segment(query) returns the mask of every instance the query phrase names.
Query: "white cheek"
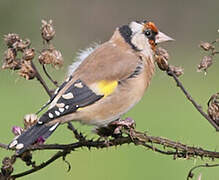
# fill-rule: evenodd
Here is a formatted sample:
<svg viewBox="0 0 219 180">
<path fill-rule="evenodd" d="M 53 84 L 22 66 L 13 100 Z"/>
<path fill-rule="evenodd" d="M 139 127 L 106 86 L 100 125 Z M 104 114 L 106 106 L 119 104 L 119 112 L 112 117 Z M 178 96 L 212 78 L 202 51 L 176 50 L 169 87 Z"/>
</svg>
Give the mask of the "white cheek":
<svg viewBox="0 0 219 180">
<path fill-rule="evenodd" d="M 144 34 L 135 34 L 132 39 L 132 43 L 147 57 L 150 57 L 152 59 L 154 53 L 152 49 L 151 50 L 151 46 L 148 41 L 148 40 L 145 36 Z"/>
</svg>

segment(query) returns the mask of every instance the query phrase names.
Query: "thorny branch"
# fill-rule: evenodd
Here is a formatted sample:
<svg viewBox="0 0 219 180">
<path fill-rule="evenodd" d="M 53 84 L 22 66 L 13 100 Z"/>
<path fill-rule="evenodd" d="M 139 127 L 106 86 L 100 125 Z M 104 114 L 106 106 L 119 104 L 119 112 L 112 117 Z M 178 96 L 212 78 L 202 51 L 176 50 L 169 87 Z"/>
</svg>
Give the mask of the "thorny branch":
<svg viewBox="0 0 219 180">
<path fill-rule="evenodd" d="M 65 159 L 66 156 L 77 149 L 86 147 L 90 150 L 92 149 L 107 148 L 125 144 L 130 144 L 139 145 L 152 150 L 161 154 L 174 156 L 174 159 L 181 158 L 189 159 L 198 157 L 202 158 L 219 159 L 219 152 L 206 150 L 200 147 L 190 146 L 174 141 L 165 138 L 152 136 L 145 133 L 140 132 L 136 130 L 133 124 L 130 127 L 130 121 L 123 120 L 120 124 L 121 127 L 116 127 L 120 132 L 119 136 L 115 137 L 113 136 L 107 140 L 101 140 L 100 138 L 96 140 L 86 138 L 83 134 L 78 132 L 71 123 L 68 123 L 68 129 L 72 131 L 77 141 L 70 144 L 41 144 L 45 141 L 41 140 L 28 148 L 29 149 L 19 157 L 14 155 L 3 158 L 0 176 L 0 180 L 5 180 L 16 179 L 38 171 L 53 163 L 57 159 L 62 158 L 67 163 L 70 171 L 71 166 Z M 4 69 L 18 70 L 18 74 L 28 80 L 36 78 L 41 84 L 49 96 L 51 97 L 53 91 L 49 89 L 38 70 L 33 61 L 35 54 L 35 50 L 30 47 L 30 40 L 23 40 L 16 34 L 9 34 L 5 37 L 5 41 L 8 48 L 5 53 L 3 66 L 1 67 Z M 219 132 L 219 93 L 212 95 L 208 103 L 208 114 L 203 111 L 202 107 L 198 104 L 196 102 L 185 88 L 178 77 L 183 74 L 182 68 L 169 65 L 168 63 L 169 55 L 165 49 L 159 48 L 156 54 L 156 60 L 158 67 L 174 79 L 177 85 L 187 98 L 200 113 L 204 117 L 205 117 L 214 128 Z M 51 41 L 55 35 L 55 31 L 52 24 L 52 21 L 47 22 L 42 20 L 41 34 L 45 44 L 46 42 L 49 48 L 44 48 L 40 53 L 38 60 L 42 67 L 45 74 L 54 85 L 58 86 L 57 81 L 53 80 L 46 70 L 45 65 L 50 64 L 57 67 L 62 65 L 63 61 L 61 53 L 52 46 Z M 199 46 L 210 54 L 204 57 L 198 67 L 199 70 L 203 69 L 206 72 L 208 68 L 212 65 L 212 60 L 213 56 L 219 53 L 215 48 L 214 44 L 219 42 L 219 38 L 210 43 L 202 42 Z M 32 161 L 32 152 L 38 150 L 58 150 L 55 154 L 46 161 L 38 165 Z M 17 158 L 19 158 L 25 162 L 27 166 L 32 166 L 32 168 L 26 171 L 17 174 L 13 174 L 13 167 Z M 25 116 L 24 123 L 25 129 L 37 122 L 37 116 L 33 114 Z M 200 167 L 214 167 L 219 165 L 217 164 L 212 165 L 207 164 L 201 165 L 192 168 L 187 176 L 187 180 L 193 176 L 193 170 Z M 19 127 L 14 127 L 12 132 L 16 135 L 23 133 L 23 129 Z M 8 150 L 8 145 L 0 143 L 0 148 Z M 17 53 L 22 53 L 22 59 L 18 58 Z"/>
</svg>

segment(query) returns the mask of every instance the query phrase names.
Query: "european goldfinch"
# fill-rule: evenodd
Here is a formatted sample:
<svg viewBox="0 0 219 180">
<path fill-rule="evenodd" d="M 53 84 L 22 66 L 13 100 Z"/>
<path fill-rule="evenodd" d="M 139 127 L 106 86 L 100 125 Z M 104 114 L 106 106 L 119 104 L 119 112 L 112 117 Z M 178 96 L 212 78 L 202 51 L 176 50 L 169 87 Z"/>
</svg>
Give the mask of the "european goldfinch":
<svg viewBox="0 0 219 180">
<path fill-rule="evenodd" d="M 88 50 L 83 54 L 82 61 L 76 63 L 68 77 L 62 85 L 55 91 L 54 95 L 47 104 L 50 108 L 41 116 L 36 124 L 28 129 L 10 143 L 9 148 L 16 147 L 18 155 L 24 152 L 28 146 L 36 142 L 37 139 L 41 137 L 45 139 L 51 135 L 60 124 L 71 121 L 80 121 L 81 123 L 93 125 L 99 127 L 105 127 L 110 123 L 118 119 L 136 104 L 140 101 L 151 80 L 155 67 L 153 58 L 157 43 L 174 40 L 158 30 L 153 22 L 144 21 L 142 22 L 134 21 L 126 25 L 117 28 L 109 41 Z"/>
</svg>

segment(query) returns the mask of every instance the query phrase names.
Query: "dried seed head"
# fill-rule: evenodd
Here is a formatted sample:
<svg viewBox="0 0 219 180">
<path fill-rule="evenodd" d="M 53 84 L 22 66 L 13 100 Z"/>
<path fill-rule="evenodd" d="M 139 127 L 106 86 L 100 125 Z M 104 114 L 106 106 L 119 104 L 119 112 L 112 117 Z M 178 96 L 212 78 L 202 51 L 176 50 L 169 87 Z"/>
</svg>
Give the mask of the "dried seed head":
<svg viewBox="0 0 219 180">
<path fill-rule="evenodd" d="M 155 61 L 156 61 L 158 66 L 161 70 L 166 71 L 168 68 L 168 62 L 169 56 L 168 52 L 164 49 L 160 47 L 158 48 L 157 49 L 155 55 Z"/>
<path fill-rule="evenodd" d="M 25 152 L 21 154 L 20 158 L 25 162 L 27 166 L 34 165 L 34 162 L 32 162 L 32 155 L 31 151 L 27 150 L 29 151 L 25 151 Z"/>
<path fill-rule="evenodd" d="M 166 49 L 159 47 L 156 49 L 156 55 L 162 56 L 165 60 L 169 60 L 169 55 Z"/>
<path fill-rule="evenodd" d="M 12 48 L 14 43 L 21 41 L 20 37 L 18 37 L 20 36 L 14 33 L 9 33 L 9 34 L 4 36 L 4 40 L 7 46 L 11 48 Z"/>
<path fill-rule="evenodd" d="M 208 114 L 216 123 L 217 124 L 219 125 L 219 93 L 215 93 L 217 94 L 212 95 L 208 102 L 208 111 L 207 109 Z"/>
<path fill-rule="evenodd" d="M 176 76 L 178 77 L 184 74 L 184 69 L 182 67 L 178 67 L 170 65 L 169 67 L 171 71 L 173 71 Z"/>
<path fill-rule="evenodd" d="M 55 49 L 51 48 L 49 49 L 44 49 L 39 56 L 38 59 L 41 64 L 52 64 L 54 66 L 62 66 L 63 64 L 63 59 L 60 51 L 59 51 Z"/>
<path fill-rule="evenodd" d="M 16 57 L 16 51 L 14 49 L 10 48 L 9 48 L 5 51 L 4 55 L 4 59 L 3 60 L 9 63 L 13 63 L 11 62 L 14 61 Z"/>
<path fill-rule="evenodd" d="M 27 129 L 32 126 L 36 124 L 38 120 L 38 118 L 36 114 L 28 114 L 24 116 L 24 125 L 25 129 Z"/>
<path fill-rule="evenodd" d="M 208 42 L 201 42 L 199 46 L 200 47 L 204 50 L 207 51 L 211 50 L 212 48 L 212 50 L 216 48 L 210 43 Z"/>
<path fill-rule="evenodd" d="M 204 70 L 206 72 L 209 67 L 213 64 L 213 61 L 212 56 L 204 56 L 199 65 L 198 66 L 197 72 L 201 72 L 201 70 Z"/>
<path fill-rule="evenodd" d="M 12 133 L 16 136 L 18 136 L 22 134 L 23 130 L 21 127 L 17 126 L 13 126 L 12 129 Z"/>
<path fill-rule="evenodd" d="M 32 48 L 27 48 L 29 49 L 25 49 L 23 53 L 23 58 L 24 60 L 29 61 L 33 59 L 35 55 L 35 50 Z"/>
<path fill-rule="evenodd" d="M 17 51 L 21 51 L 22 53 L 27 47 L 28 49 L 31 44 L 30 40 L 28 39 L 24 40 L 25 41 L 22 40 L 18 41 L 13 44 L 13 48 L 17 50 Z"/>
<path fill-rule="evenodd" d="M 17 70 L 21 68 L 21 63 L 20 59 L 16 59 L 14 60 L 10 61 L 12 60 L 7 61 L 5 59 L 2 66 L 2 69 L 8 69 Z"/>
<path fill-rule="evenodd" d="M 29 80 L 34 79 L 34 78 L 36 74 L 36 72 L 31 65 L 31 62 L 29 61 L 23 61 L 25 60 L 21 61 L 21 68 L 18 73 L 21 77 L 23 77 L 27 80 Z"/>
<path fill-rule="evenodd" d="M 50 21 L 48 22 L 44 20 L 42 20 L 41 33 L 42 38 L 48 42 L 49 41 L 55 36 L 55 32 L 54 28 L 52 24 L 52 20 L 48 20 Z"/>
<path fill-rule="evenodd" d="M 13 171 L 13 163 L 14 163 L 12 159 L 8 157 L 5 157 L 2 162 L 1 172 L 3 176 L 7 177 L 11 176 L 10 175 Z"/>
</svg>

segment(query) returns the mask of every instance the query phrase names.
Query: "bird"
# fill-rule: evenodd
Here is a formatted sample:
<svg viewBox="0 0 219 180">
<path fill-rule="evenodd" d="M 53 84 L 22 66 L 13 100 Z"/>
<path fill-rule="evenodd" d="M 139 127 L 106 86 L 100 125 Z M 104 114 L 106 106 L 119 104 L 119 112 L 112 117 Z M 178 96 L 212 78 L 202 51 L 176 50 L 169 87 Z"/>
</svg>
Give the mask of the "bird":
<svg viewBox="0 0 219 180">
<path fill-rule="evenodd" d="M 150 82 L 155 70 L 155 64 L 154 55 L 157 44 L 168 41 L 173 41 L 173 39 L 162 32 L 161 33 L 153 21 L 134 21 L 116 28 L 111 38 L 103 44 L 99 44 L 92 48 L 89 48 L 80 54 L 80 60 L 71 66 L 69 74 L 65 80 L 55 91 L 53 96 L 43 108 L 48 107 L 47 111 L 41 115 L 36 124 L 30 127 L 19 136 L 12 140 L 8 147 L 16 149 L 16 154 L 20 155 L 27 150 L 28 147 L 36 142 L 39 137 L 47 139 L 61 124 L 72 121 L 78 121 L 83 124 L 92 125 L 96 127 L 104 127 L 120 118 L 124 114 L 136 105 L 142 98 Z"/>
</svg>

